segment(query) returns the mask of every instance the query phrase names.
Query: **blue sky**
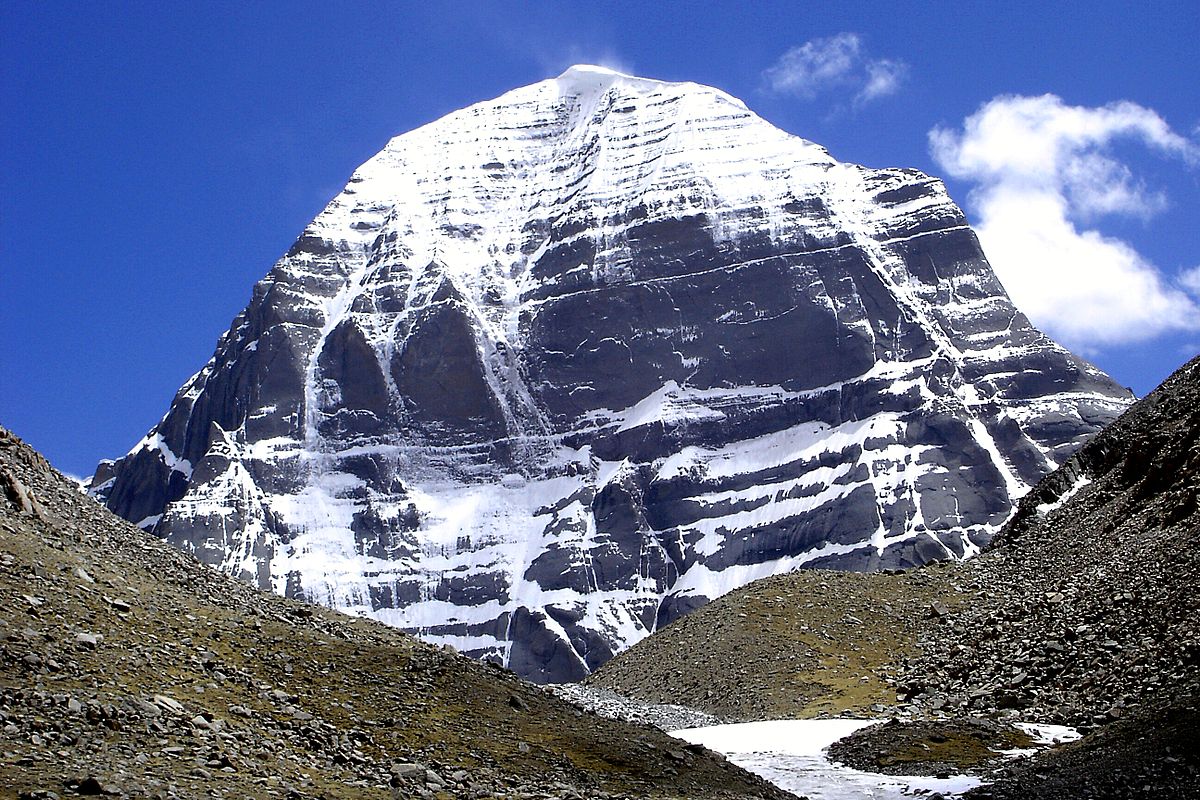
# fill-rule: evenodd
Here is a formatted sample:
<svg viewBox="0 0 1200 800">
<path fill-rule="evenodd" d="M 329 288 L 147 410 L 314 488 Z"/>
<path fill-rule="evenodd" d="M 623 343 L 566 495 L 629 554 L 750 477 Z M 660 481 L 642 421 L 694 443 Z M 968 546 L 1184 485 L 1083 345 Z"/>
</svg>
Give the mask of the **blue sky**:
<svg viewBox="0 0 1200 800">
<path fill-rule="evenodd" d="M 177 388 L 203 364 L 258 280 L 356 168 L 394 136 L 463 106 L 559 73 L 573 62 L 599 63 L 654 78 L 697 81 L 726 89 L 779 127 L 823 144 L 839 159 L 874 166 L 913 166 L 941 176 L 968 213 L 1006 286 L 1035 322 L 1142 395 L 1200 349 L 1200 3 L 1152 3 L 576 3 L 5 3 L 0 6 L 0 401 L 0 421 L 44 451 L 61 470 L 89 475 L 98 459 L 122 455 L 159 419 Z"/>
</svg>

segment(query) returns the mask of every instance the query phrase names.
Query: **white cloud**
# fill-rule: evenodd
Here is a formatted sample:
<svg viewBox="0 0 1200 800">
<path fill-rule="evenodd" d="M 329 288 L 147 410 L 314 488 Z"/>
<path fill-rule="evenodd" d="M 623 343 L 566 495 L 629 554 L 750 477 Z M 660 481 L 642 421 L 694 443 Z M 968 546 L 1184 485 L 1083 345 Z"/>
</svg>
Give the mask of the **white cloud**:
<svg viewBox="0 0 1200 800">
<path fill-rule="evenodd" d="M 896 92 L 907 75 L 907 65 L 899 61 L 886 59 L 870 62 L 866 65 L 867 81 L 856 97 L 858 101 L 865 102 L 892 94 Z"/>
<path fill-rule="evenodd" d="M 964 121 L 961 131 L 937 127 L 929 134 L 932 156 L 950 176 L 975 183 L 968 200 L 979 221 L 975 227 L 986 254 L 1015 303 L 1034 323 L 1065 343 L 1086 352 L 1104 346 L 1145 340 L 1173 330 L 1200 329 L 1200 305 L 1181 288 L 1200 276 L 1181 275 L 1176 284 L 1126 242 L 1097 231 L 1095 223 L 1106 214 L 1148 218 L 1166 208 L 1166 195 L 1143 186 L 1127 164 L 1114 157 L 1109 146 L 1119 140 L 1138 142 L 1160 157 L 1179 158 L 1192 165 L 1200 162 L 1198 146 L 1178 134 L 1154 111 L 1127 101 L 1096 108 L 1069 106 L 1053 94 L 1037 97 L 1005 96 L 993 99 Z"/>
<path fill-rule="evenodd" d="M 901 61 L 869 58 L 858 35 L 853 33 L 842 33 L 835 36 L 814 39 L 789 50 L 762 74 L 768 87 L 774 92 L 792 94 L 805 99 L 812 99 L 822 92 L 838 90 L 853 92 L 854 103 L 860 104 L 895 93 L 899 88 L 907 74 L 907 66 Z"/>
<path fill-rule="evenodd" d="M 1183 271 L 1180 276 L 1180 284 L 1188 291 L 1198 298 L 1200 298 L 1200 265 Z"/>
</svg>

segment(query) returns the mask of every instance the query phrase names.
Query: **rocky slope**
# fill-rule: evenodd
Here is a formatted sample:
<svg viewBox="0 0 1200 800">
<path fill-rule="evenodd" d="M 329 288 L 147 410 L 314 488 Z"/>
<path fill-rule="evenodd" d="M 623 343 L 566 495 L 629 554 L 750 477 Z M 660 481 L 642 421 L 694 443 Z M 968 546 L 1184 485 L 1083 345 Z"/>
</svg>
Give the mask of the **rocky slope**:
<svg viewBox="0 0 1200 800">
<path fill-rule="evenodd" d="M 1029 493 L 988 554 L 955 570 L 955 578 L 972 599 L 919 637 L 920 656 L 907 663 L 900 691 L 921 703 L 985 710 L 1013 708 L 1044 719 L 1099 724 L 1200 675 L 1200 358 L 1183 367 Z"/>
<path fill-rule="evenodd" d="M 395 138 L 357 172 L 264 279 L 204 367 L 181 389 L 163 419 L 122 459 L 99 466 L 91 490 L 115 512 L 223 571 L 281 594 L 368 615 L 541 680 L 576 679 L 663 624 L 738 585 L 801 566 L 862 570 L 907 566 L 975 552 L 1010 514 L 1016 498 L 1128 405 L 1128 392 L 1036 331 L 1006 297 L 961 212 L 937 179 L 906 169 L 873 170 L 837 162 L 821 147 L 777 130 L 721 90 L 577 67 Z"/>
<path fill-rule="evenodd" d="M 42 798 L 78 794 L 171 798 L 572 798 L 663 797 L 782 798 L 787 796 L 707 752 L 685 747 L 653 728 L 610 721 L 585 713 L 502 670 L 414 640 L 391 627 L 267 595 L 216 572 L 117 518 L 76 490 L 30 448 L 0 428 L 0 783 L 5 797 Z"/>
<path fill-rule="evenodd" d="M 1180 687 L 1175 687 L 1161 698 L 1154 699 L 1082 740 L 1038 755 L 1029 761 L 1008 769 L 990 785 L 973 791 L 966 796 L 972 800 L 1137 800 L 1197 800 L 1200 796 L 1200 686 L 1194 682 Z"/>
<path fill-rule="evenodd" d="M 1069 723 L 1094 733 L 990 790 L 998 797 L 1069 797 L 1072 785 L 1086 797 L 1123 796 L 1143 784 L 1200 792 L 1200 756 L 1176 752 L 1172 762 L 1152 769 L 1150 750 L 1130 744 L 1140 735 L 1153 736 L 1158 721 L 1194 720 L 1200 665 L 1200 357 L 1190 362 L 1039 484 L 1020 503 L 1017 513 L 985 553 L 965 563 L 944 564 L 894 575 L 794 574 L 757 582 L 687 616 L 608 663 L 589 683 L 652 702 L 664 696 L 726 717 L 749 718 L 837 713 L 893 715 L 902 720 L 947 720 L 976 715 Z M 1021 794 L 1052 773 L 1057 788 L 1044 794 Z M 1108 770 L 1108 784 L 1088 770 Z M 749 691 L 741 692 L 741 675 L 747 675 Z"/>
</svg>

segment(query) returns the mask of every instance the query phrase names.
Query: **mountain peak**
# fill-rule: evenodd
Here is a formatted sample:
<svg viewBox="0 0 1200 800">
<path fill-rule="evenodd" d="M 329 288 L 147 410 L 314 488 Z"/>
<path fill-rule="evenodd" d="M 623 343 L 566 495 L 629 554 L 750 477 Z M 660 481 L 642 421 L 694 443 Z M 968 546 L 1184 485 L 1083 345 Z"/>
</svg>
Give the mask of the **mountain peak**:
<svg viewBox="0 0 1200 800">
<path fill-rule="evenodd" d="M 639 94 L 663 91 L 673 94 L 702 95 L 719 104 L 731 104 L 744 111 L 748 111 L 744 102 L 722 90 L 707 85 L 691 82 L 668 81 L 634 75 L 603 66 L 588 64 L 575 64 L 552 80 L 562 94 L 577 95 L 601 94 L 616 86 L 627 88 Z"/>
<path fill-rule="evenodd" d="M 617 85 L 639 89 L 644 91 L 666 86 L 673 85 L 668 82 L 636 76 L 602 66 L 586 64 L 577 64 L 570 67 L 553 80 L 563 95 L 581 95 L 600 94 Z"/>
<path fill-rule="evenodd" d="M 627 76 L 608 68 L 578 64 L 558 77 L 476 104 L 396 138 L 358 171 L 256 288 L 253 299 L 150 436 L 92 483 L 111 509 L 224 570 L 276 591 L 384 620 L 542 680 L 577 678 L 657 627 L 750 579 L 803 566 L 879 569 L 974 554 L 1009 514 L 1017 497 L 1129 403 L 1114 382 L 1035 331 L 1008 299 L 942 183 L 911 169 L 874 170 L 835 161 L 820 147 L 774 127 L 716 88 Z"/>
<path fill-rule="evenodd" d="M 563 73 L 558 76 L 558 80 L 577 78 L 582 76 L 591 75 L 631 78 L 637 78 L 637 77 L 608 67 L 591 64 L 576 64 L 567 68 Z"/>
</svg>

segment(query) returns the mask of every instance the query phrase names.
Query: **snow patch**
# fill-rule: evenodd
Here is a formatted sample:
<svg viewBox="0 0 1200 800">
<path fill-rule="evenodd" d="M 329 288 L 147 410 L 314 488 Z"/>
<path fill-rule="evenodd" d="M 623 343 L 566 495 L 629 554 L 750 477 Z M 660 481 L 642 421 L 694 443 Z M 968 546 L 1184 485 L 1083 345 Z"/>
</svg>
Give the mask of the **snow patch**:
<svg viewBox="0 0 1200 800">
<path fill-rule="evenodd" d="M 188 460 L 180 458 L 170 449 L 162 435 L 156 431 L 149 434 L 130 450 L 129 455 L 131 456 L 144 449 L 158 452 L 159 456 L 168 469 L 174 472 L 179 472 L 189 479 L 192 475 L 193 469 L 192 465 Z"/>
<path fill-rule="evenodd" d="M 881 720 L 837 719 L 816 720 L 780 720 L 722 725 L 673 731 L 671 735 L 722 753 L 733 763 L 759 775 L 783 789 L 816 800 L 910 800 L 914 796 L 936 792 L 953 796 L 980 785 L 981 781 L 971 776 L 959 775 L 943 779 L 921 776 L 893 776 L 859 771 L 830 761 L 824 752 L 831 744 L 861 728 L 874 724 Z"/>
<path fill-rule="evenodd" d="M 1058 509 L 1074 496 L 1081 490 L 1092 482 L 1090 478 L 1085 476 L 1080 476 L 1068 490 L 1055 501 L 1047 503 L 1039 504 L 1036 508 L 1038 514 L 1044 516 Z"/>
</svg>

